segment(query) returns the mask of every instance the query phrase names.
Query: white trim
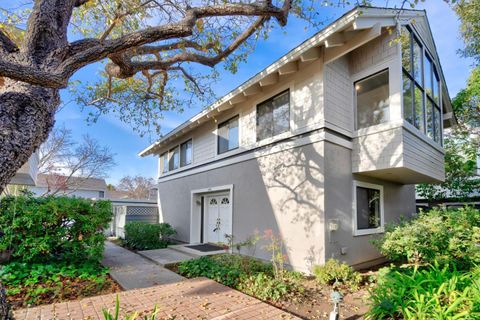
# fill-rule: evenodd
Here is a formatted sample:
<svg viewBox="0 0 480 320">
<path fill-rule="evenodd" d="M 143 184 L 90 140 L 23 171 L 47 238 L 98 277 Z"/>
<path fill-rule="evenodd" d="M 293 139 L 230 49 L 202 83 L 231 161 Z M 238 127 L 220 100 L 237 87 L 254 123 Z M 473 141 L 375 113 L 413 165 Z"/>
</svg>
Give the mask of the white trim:
<svg viewBox="0 0 480 320">
<path fill-rule="evenodd" d="M 385 219 L 384 216 L 384 189 L 382 185 L 375 184 L 354 180 L 353 183 L 353 201 L 352 205 L 353 227 L 353 236 L 361 236 L 382 233 L 384 232 Z M 356 196 L 357 192 L 357 187 L 360 187 L 372 189 L 380 191 L 380 227 L 376 228 L 368 229 L 360 229 L 362 230 L 357 229 L 357 201 Z"/>
<path fill-rule="evenodd" d="M 228 193 L 230 201 L 231 228 L 230 232 L 233 236 L 233 223 L 234 225 L 233 216 L 233 190 L 234 184 L 218 186 L 213 187 L 193 190 L 191 190 L 191 199 L 190 222 L 190 226 L 189 243 L 193 244 L 200 243 L 200 234 L 198 231 L 198 224 L 194 224 L 195 218 L 195 213 L 199 216 L 199 208 L 201 211 L 201 204 L 200 207 L 197 203 L 197 198 L 201 196 L 218 193 Z"/>
<path fill-rule="evenodd" d="M 270 155 L 276 153 L 302 146 L 322 141 L 331 142 L 342 146 L 349 149 L 352 149 L 352 142 L 346 140 L 326 132 L 320 131 L 292 141 L 287 141 L 276 145 L 265 150 L 255 151 L 243 155 L 239 155 L 223 161 L 212 163 L 212 160 L 210 159 L 203 163 L 198 164 L 194 167 L 183 171 L 178 172 L 159 178 L 158 183 L 164 182 L 195 174 L 219 168 L 241 162 Z M 231 153 L 226 156 L 229 156 L 244 152 L 245 150 L 241 149 L 231 150 Z"/>
</svg>

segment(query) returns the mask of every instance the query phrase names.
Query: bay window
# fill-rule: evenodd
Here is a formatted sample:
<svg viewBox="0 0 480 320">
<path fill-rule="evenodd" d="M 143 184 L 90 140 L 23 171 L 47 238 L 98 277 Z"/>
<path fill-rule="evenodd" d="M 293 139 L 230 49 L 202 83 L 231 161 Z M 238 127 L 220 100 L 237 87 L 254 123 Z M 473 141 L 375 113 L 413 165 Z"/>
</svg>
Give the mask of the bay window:
<svg viewBox="0 0 480 320">
<path fill-rule="evenodd" d="M 417 38 L 408 27 L 404 27 L 400 38 L 401 42 L 402 52 L 403 86 L 403 113 L 404 119 L 410 123 L 437 143 L 442 144 L 442 126 L 440 101 L 439 92 L 439 77 L 433 60 Z"/>
<path fill-rule="evenodd" d="M 356 128 L 359 129 L 364 128 L 386 122 L 388 122 L 390 118 L 389 107 L 389 73 L 387 69 L 378 73 L 356 82 L 355 81 L 356 103 Z"/>
</svg>

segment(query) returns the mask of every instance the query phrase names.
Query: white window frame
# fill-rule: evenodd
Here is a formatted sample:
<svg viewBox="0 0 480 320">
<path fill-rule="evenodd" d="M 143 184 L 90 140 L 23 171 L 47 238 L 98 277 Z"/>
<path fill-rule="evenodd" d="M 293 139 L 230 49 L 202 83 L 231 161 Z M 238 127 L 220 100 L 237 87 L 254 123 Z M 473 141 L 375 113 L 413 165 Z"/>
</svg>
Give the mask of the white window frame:
<svg viewBox="0 0 480 320">
<path fill-rule="evenodd" d="M 353 186 L 353 202 L 352 206 L 353 210 L 352 214 L 353 220 L 353 236 L 361 236 L 382 233 L 384 232 L 385 219 L 384 216 L 384 187 L 381 185 L 369 183 L 358 181 L 354 181 Z M 358 229 L 357 224 L 357 187 L 360 187 L 372 189 L 380 191 L 380 226 L 376 228 L 366 229 Z"/>
</svg>

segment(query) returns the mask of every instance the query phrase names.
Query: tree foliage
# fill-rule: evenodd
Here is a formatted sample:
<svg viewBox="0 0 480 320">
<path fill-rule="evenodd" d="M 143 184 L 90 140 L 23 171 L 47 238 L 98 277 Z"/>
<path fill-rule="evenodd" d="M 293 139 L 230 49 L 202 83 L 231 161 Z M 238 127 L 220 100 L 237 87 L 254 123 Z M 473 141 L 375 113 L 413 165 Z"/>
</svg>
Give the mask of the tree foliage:
<svg viewBox="0 0 480 320">
<path fill-rule="evenodd" d="M 440 184 L 423 184 L 416 187 L 420 196 L 431 201 L 438 201 L 450 198 L 466 201 L 476 191 L 480 190 L 480 179 L 478 175 L 477 160 L 480 154 L 480 66 L 476 65 L 472 70 L 465 88 L 460 91 L 452 101 L 454 113 L 457 120 L 457 126 L 446 133 L 444 142 L 445 156 L 445 182 Z M 480 40 L 479 36 L 480 26 L 480 0 L 462 0 L 453 2 L 453 8 L 459 16 L 461 24 L 460 31 L 466 47 L 462 50 L 464 56 L 474 58 L 477 64 L 480 60 Z"/>
<path fill-rule="evenodd" d="M 150 199 L 154 193 L 152 189 L 155 187 L 154 179 L 150 178 L 141 176 L 126 176 L 121 179 L 119 183 L 114 190 L 124 191 L 129 198 L 136 199 Z"/>
<path fill-rule="evenodd" d="M 465 44 L 464 49 L 460 52 L 465 56 L 474 58 L 478 64 L 480 61 L 480 36 L 479 38 L 480 30 L 480 0 L 459 0 L 457 1 L 453 1 L 453 8 L 459 17 L 461 22 L 460 31 Z"/>
</svg>

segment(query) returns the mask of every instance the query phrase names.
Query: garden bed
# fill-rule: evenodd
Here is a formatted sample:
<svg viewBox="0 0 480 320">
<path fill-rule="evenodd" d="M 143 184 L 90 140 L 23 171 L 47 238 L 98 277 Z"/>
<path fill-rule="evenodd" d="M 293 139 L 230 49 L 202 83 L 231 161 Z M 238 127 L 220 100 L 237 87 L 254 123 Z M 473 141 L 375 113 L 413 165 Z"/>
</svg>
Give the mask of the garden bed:
<svg viewBox="0 0 480 320">
<path fill-rule="evenodd" d="M 2 267 L 1 272 L 2 283 L 5 285 L 7 292 L 7 299 L 14 309 L 73 300 L 91 296 L 113 293 L 121 291 L 120 286 L 108 275 L 108 269 L 102 267 L 98 265 L 88 263 L 81 265 L 71 265 L 62 263 L 46 264 L 37 264 L 11 263 Z"/>
<path fill-rule="evenodd" d="M 275 281 L 270 264 L 252 258 L 235 254 L 221 254 L 165 266 L 167 268 L 188 278 L 193 278 L 199 276 L 204 276 L 266 302 L 283 310 L 305 319 L 326 319 L 332 308 L 330 297 L 332 290 L 331 286 L 320 284 L 314 277 L 308 277 L 296 272 L 286 271 L 283 280 Z M 346 285 L 339 288 L 345 295 L 344 301 L 341 305 L 341 318 L 358 319 L 369 309 L 367 303 L 368 293 L 366 284 L 359 287 L 351 291 Z"/>
</svg>

